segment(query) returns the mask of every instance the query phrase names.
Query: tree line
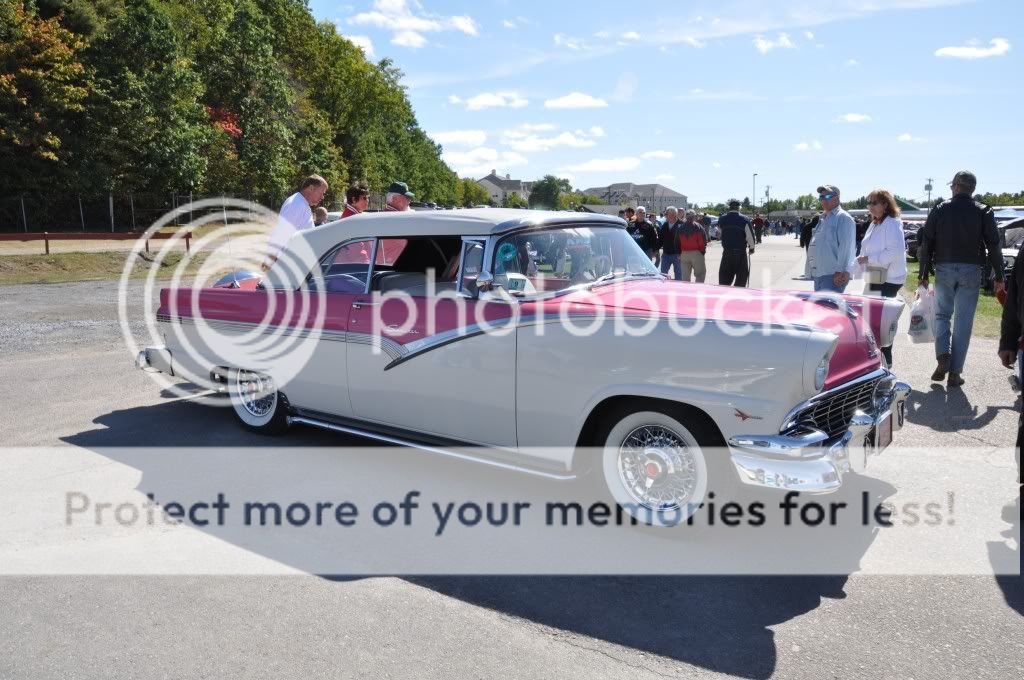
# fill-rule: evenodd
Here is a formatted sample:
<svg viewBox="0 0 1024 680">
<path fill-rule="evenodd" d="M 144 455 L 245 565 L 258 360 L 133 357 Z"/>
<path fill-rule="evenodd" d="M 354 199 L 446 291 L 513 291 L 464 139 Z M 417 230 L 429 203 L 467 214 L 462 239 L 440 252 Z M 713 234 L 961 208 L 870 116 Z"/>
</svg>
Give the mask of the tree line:
<svg viewBox="0 0 1024 680">
<path fill-rule="evenodd" d="M 461 179 L 441 160 L 441 148 L 420 128 L 401 81 L 403 73 L 388 59 L 371 62 L 329 22 L 317 23 L 303 0 L 0 0 L 0 194 L 69 192 L 89 195 L 184 192 L 246 196 L 269 203 L 291 194 L 302 176 L 315 173 L 324 176 L 339 199 L 349 181 L 364 180 L 377 192 L 396 180 L 406 181 L 421 200 L 447 204 L 468 204 L 475 181 Z"/>
</svg>

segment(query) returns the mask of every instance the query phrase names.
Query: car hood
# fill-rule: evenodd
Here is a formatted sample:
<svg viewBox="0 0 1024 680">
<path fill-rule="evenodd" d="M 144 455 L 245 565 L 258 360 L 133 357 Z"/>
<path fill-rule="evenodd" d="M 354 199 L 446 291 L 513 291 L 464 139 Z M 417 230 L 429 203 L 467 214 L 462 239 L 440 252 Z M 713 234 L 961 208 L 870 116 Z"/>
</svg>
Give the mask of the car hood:
<svg viewBox="0 0 1024 680">
<path fill-rule="evenodd" d="M 771 327 L 824 330 L 837 335 L 839 342 L 831 360 L 827 389 L 879 368 L 880 360 L 876 338 L 879 332 L 881 313 L 881 301 L 857 296 L 819 295 L 794 291 L 775 291 L 686 283 L 660 279 L 645 279 L 620 282 L 577 291 L 563 298 L 563 302 L 576 306 L 602 307 L 609 313 L 619 310 L 628 314 L 655 314 L 762 328 L 765 324 Z M 756 344 L 757 331 L 753 331 L 752 343 Z"/>
</svg>

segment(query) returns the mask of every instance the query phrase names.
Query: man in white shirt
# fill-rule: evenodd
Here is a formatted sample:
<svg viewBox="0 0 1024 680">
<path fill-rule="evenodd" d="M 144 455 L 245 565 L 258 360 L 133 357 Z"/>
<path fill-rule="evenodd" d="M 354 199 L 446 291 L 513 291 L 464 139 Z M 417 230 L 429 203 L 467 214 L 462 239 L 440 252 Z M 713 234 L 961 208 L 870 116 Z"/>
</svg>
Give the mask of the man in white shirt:
<svg viewBox="0 0 1024 680">
<path fill-rule="evenodd" d="M 282 205 L 276 225 L 271 233 L 268 244 L 268 266 L 273 263 L 290 238 L 297 232 L 312 228 L 314 224 L 313 215 L 311 207 L 320 203 L 328 189 L 328 184 L 324 178 L 318 175 L 311 175 L 302 182 L 300 190 L 286 199 Z"/>
</svg>

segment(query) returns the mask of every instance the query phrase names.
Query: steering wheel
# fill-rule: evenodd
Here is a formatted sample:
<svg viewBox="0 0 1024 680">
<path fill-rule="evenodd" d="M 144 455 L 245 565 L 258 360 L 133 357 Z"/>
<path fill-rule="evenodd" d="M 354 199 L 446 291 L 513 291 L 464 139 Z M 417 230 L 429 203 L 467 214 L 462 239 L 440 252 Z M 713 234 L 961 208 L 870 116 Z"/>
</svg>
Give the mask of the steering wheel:
<svg viewBox="0 0 1024 680">
<path fill-rule="evenodd" d="M 348 274 L 339 274 L 325 279 L 324 284 L 326 292 L 358 293 L 363 291 L 365 287 L 365 282 L 355 276 Z"/>
</svg>

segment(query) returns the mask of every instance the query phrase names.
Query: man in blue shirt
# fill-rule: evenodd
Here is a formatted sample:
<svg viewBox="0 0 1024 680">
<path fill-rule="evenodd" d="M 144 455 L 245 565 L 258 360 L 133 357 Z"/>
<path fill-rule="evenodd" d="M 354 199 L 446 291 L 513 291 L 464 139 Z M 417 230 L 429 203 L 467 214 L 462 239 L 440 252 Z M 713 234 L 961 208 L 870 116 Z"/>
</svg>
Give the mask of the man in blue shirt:
<svg viewBox="0 0 1024 680">
<path fill-rule="evenodd" d="M 849 272 L 854 262 L 856 242 L 856 229 L 854 220 L 840 205 L 840 193 L 837 187 L 830 185 L 818 186 L 819 199 L 823 212 L 814 234 L 815 253 L 813 263 L 814 290 L 843 293 L 851 277 Z"/>
</svg>

